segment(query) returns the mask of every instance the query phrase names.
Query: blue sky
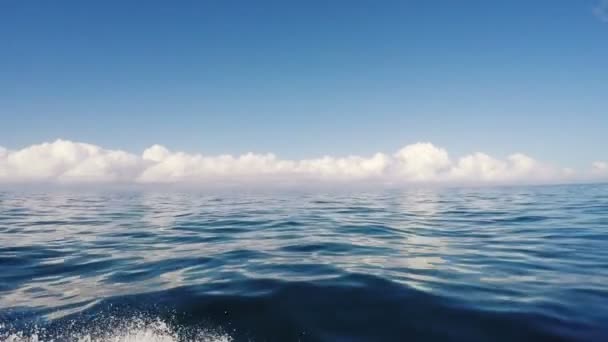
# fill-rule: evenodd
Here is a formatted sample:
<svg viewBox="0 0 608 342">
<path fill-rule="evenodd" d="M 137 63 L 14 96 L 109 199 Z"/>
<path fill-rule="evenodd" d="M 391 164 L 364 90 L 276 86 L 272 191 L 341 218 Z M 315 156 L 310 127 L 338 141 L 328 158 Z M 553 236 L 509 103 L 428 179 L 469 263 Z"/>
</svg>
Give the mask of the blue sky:
<svg viewBox="0 0 608 342">
<path fill-rule="evenodd" d="M 394 151 L 406 144 L 428 141 L 445 148 L 454 156 L 480 151 L 501 157 L 517 152 L 570 167 L 585 168 L 593 161 L 608 158 L 608 24 L 592 11 L 600 2 L 589 0 L 503 1 L 212 1 L 29 1 L 7 0 L 0 3 L 0 146 L 14 149 L 60 137 L 138 153 L 156 142 L 178 151 L 213 153 L 273 152 L 284 158 L 308 158 L 324 155 L 369 154 L 379 151 Z"/>
</svg>

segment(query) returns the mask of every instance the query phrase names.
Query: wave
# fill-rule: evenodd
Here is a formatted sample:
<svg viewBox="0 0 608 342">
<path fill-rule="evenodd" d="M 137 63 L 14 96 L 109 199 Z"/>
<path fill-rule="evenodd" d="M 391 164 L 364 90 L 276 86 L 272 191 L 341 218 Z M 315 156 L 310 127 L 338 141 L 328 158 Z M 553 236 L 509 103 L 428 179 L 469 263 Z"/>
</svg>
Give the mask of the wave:
<svg viewBox="0 0 608 342">
<path fill-rule="evenodd" d="M 84 331 L 75 328 L 76 324 L 66 325 L 58 333 L 37 326 L 24 330 L 17 330 L 0 326 L 0 331 L 6 330 L 8 331 L 0 334 L 0 342 L 51 342 L 66 341 L 89 342 L 176 342 L 180 341 L 197 342 L 231 342 L 232 338 L 224 333 L 209 330 L 173 325 L 160 318 L 133 317 L 129 319 L 111 319 L 111 323 L 105 319 Z"/>
<path fill-rule="evenodd" d="M 406 340 L 441 341 L 608 341 L 608 288 L 608 250 L 606 186 L 419 190 L 352 194 L 195 194 L 140 192 L 113 193 L 0 193 L 0 341 L 193 341 L 385 341 Z"/>
<path fill-rule="evenodd" d="M 149 293 L 113 297 L 93 305 L 82 311 L 48 321 L 33 320 L 25 326 L 0 327 L 0 342 L 60 342 L 67 341 L 90 342 L 128 342 L 151 341 L 165 342 L 284 341 L 382 341 L 405 340 L 436 341 L 529 341 L 546 341 L 601 340 L 608 335 L 605 330 L 581 322 L 577 323 L 563 319 L 549 313 L 524 310 L 498 311 L 483 310 L 464 303 L 413 289 L 385 279 L 368 275 L 354 274 L 334 279 L 298 282 L 263 279 L 232 282 L 225 287 L 212 290 L 189 286 Z M 5 313 L 6 322 L 25 322 L 31 317 L 40 317 L 42 313 L 29 308 L 20 313 Z"/>
</svg>

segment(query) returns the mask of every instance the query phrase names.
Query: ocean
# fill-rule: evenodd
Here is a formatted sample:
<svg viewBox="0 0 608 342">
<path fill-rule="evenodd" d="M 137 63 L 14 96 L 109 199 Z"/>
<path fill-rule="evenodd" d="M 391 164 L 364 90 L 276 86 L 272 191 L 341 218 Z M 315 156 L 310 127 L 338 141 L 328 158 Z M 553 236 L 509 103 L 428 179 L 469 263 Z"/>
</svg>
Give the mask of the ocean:
<svg viewBox="0 0 608 342">
<path fill-rule="evenodd" d="M 134 189 L 128 190 L 8 190 L 0 192 L 0 341 L 460 341 L 608 341 L 608 184 L 581 185 L 355 190 L 231 190 L 227 191 Z"/>
</svg>

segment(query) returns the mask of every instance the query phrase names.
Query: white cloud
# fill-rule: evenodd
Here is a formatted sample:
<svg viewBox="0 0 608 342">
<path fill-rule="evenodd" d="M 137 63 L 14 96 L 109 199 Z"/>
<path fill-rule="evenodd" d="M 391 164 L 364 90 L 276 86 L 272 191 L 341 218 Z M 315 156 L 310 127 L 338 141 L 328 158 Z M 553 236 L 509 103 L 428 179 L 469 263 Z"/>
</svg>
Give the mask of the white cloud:
<svg viewBox="0 0 608 342">
<path fill-rule="evenodd" d="M 592 163 L 592 175 L 603 177 L 608 177 L 608 162 L 602 161 L 597 161 Z"/>
<path fill-rule="evenodd" d="M 164 146 L 158 145 L 156 144 L 147 149 L 143 152 L 142 159 L 147 160 L 155 162 L 159 162 L 166 158 L 170 155 L 170 151 L 166 148 Z"/>
<path fill-rule="evenodd" d="M 160 145 L 154 145 L 137 155 L 119 150 L 109 150 L 90 144 L 59 140 L 54 142 L 34 145 L 18 150 L 8 150 L 0 147 L 0 183 L 30 183 L 35 182 L 58 183 L 142 183 L 146 184 L 167 183 L 200 184 L 234 183 L 273 184 L 278 183 L 307 184 L 311 182 L 342 183 L 367 182 L 389 184 L 428 183 L 546 183 L 576 180 L 576 175 L 571 169 L 562 169 L 543 163 L 523 154 L 514 154 L 502 160 L 479 152 L 464 156 L 452 162 L 446 150 L 429 143 L 418 143 L 405 146 L 393 154 L 377 153 L 371 156 L 323 157 L 315 159 L 293 160 L 280 159 L 276 155 L 248 153 L 240 156 L 224 155 L 211 156 L 172 151 Z M 592 175 L 608 175 L 608 163 L 596 161 L 593 165 Z"/>
<path fill-rule="evenodd" d="M 380 177 L 388 164 L 388 158 L 384 155 L 379 153 L 369 158 L 354 156 L 342 158 L 325 157 L 317 159 L 295 161 L 278 159 L 274 154 L 257 154 L 249 153 L 236 157 L 230 155 L 208 156 L 179 152 L 173 153 L 157 145 L 144 151 L 143 159 L 155 162 L 147 167 L 136 180 L 139 182 L 146 183 L 187 181 L 192 182 L 200 182 L 220 180 L 237 180 L 251 182 L 256 180 L 279 179 L 296 181 L 298 177 L 302 179 L 333 180 L 350 180 Z"/>
<path fill-rule="evenodd" d="M 449 169 L 451 163 L 446 150 L 436 147 L 430 143 L 418 143 L 406 146 L 398 151 L 394 156 L 395 160 L 395 168 L 400 179 L 406 179 L 410 181 L 432 181 L 437 179 L 442 173 Z"/>
<path fill-rule="evenodd" d="M 458 162 L 451 170 L 451 178 L 456 181 L 462 181 L 479 180 L 485 182 L 516 182 L 520 181 L 535 182 L 546 182 L 557 181 L 568 178 L 573 175 L 571 170 L 561 170 L 539 162 L 526 155 L 519 153 L 510 155 L 504 160 L 499 160 L 480 152 L 460 158 Z"/>
<path fill-rule="evenodd" d="M 121 151 L 106 150 L 94 145 L 61 140 L 57 140 L 54 142 L 35 145 L 16 151 L 8 151 L 0 152 L 0 181 L 9 182 L 34 182 L 38 181 L 61 182 L 95 182 L 99 181 L 112 182 L 129 182 L 139 173 L 141 164 L 137 156 Z"/>
<path fill-rule="evenodd" d="M 602 21 L 607 22 L 608 22 L 608 0 L 602 0 L 598 2 L 598 3 L 593 9 L 593 14 Z"/>
</svg>

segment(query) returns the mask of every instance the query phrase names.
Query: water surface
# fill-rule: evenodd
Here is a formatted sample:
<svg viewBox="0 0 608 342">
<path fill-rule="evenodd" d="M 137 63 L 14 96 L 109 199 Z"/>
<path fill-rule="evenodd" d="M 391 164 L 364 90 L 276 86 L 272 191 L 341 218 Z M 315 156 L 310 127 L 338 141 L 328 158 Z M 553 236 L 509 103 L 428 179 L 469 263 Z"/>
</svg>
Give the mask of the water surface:
<svg viewBox="0 0 608 342">
<path fill-rule="evenodd" d="M 143 341 L 401 341 L 405 340 L 470 341 L 608 340 L 608 185 L 559 186 L 307 192 L 287 191 L 216 192 L 138 191 L 0 191 L 0 341 L 54 340 Z"/>
</svg>

